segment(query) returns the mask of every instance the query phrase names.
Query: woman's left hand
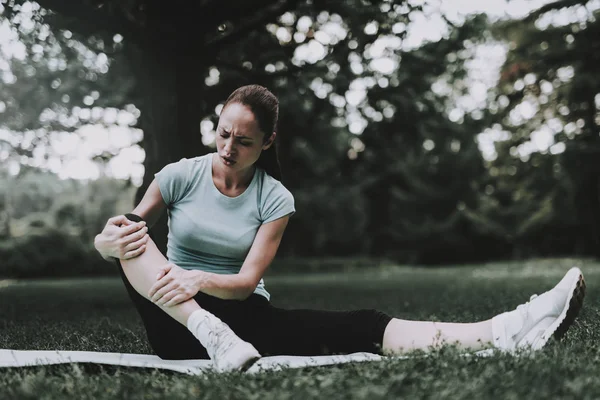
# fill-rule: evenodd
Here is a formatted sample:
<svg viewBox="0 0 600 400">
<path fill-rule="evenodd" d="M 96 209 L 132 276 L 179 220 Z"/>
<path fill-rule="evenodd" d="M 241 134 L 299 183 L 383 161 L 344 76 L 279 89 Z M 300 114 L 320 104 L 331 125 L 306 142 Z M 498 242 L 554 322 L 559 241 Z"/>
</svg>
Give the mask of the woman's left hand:
<svg viewBox="0 0 600 400">
<path fill-rule="evenodd" d="M 192 271 L 186 270 L 172 263 L 168 263 L 163 266 L 157 276 L 157 282 L 151 287 L 148 295 L 151 301 L 160 306 L 170 307 L 185 301 L 191 298 L 197 294 L 198 290 L 196 286 L 196 274 Z"/>
</svg>

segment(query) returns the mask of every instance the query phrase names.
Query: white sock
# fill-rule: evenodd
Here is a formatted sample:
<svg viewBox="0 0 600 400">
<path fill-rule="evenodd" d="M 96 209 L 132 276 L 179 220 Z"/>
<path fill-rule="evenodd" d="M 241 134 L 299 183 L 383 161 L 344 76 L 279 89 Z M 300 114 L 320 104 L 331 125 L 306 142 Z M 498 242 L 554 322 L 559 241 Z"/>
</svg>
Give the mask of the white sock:
<svg viewBox="0 0 600 400">
<path fill-rule="evenodd" d="M 492 331 L 493 343 L 496 348 L 502 349 L 506 347 L 505 340 L 505 326 L 504 328 L 506 313 L 502 313 L 492 318 Z"/>
<path fill-rule="evenodd" d="M 200 309 L 193 312 L 189 317 L 187 321 L 187 327 L 191 332 L 200 342 L 204 347 L 208 343 L 208 339 L 211 329 L 217 325 L 223 322 L 213 314 L 203 309 Z"/>
<path fill-rule="evenodd" d="M 492 318 L 492 328 L 493 342 L 496 348 L 503 349 L 510 349 L 514 348 L 515 343 L 519 341 L 522 336 L 522 333 L 519 337 L 519 333 L 523 331 L 523 319 L 517 310 L 512 310 L 500 314 Z"/>
</svg>

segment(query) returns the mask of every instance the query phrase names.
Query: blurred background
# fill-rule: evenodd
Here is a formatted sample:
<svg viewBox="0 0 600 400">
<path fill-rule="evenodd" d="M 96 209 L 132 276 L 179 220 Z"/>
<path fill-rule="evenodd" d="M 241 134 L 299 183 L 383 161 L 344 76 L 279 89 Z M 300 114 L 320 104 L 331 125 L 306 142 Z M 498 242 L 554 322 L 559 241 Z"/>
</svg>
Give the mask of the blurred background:
<svg viewBox="0 0 600 400">
<path fill-rule="evenodd" d="M 116 274 L 93 250 L 93 239 L 111 216 L 130 211 L 158 170 L 168 163 L 212 152 L 218 115 L 227 96 L 238 86 L 253 83 L 265 85 L 280 98 L 279 151 L 284 183 L 295 196 L 296 209 L 279 252 L 280 260 L 338 259 L 340 263 L 385 262 L 426 265 L 457 264 L 542 257 L 600 258 L 600 1 L 499 0 L 479 1 L 293 0 L 204 0 L 195 2 L 135 0 L 44 0 L 36 1 L 0 0 L 0 278 Z M 165 217 L 152 234 L 164 249 Z"/>
</svg>

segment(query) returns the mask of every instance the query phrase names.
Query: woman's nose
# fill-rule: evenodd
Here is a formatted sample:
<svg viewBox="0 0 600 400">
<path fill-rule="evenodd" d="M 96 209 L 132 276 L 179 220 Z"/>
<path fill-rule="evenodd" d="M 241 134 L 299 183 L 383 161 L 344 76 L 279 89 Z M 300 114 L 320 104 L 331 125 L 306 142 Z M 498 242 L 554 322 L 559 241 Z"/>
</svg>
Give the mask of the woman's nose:
<svg viewBox="0 0 600 400">
<path fill-rule="evenodd" d="M 233 142 L 231 139 L 227 139 L 226 141 L 225 139 L 224 148 L 225 152 L 229 154 L 232 152 L 233 148 Z"/>
</svg>

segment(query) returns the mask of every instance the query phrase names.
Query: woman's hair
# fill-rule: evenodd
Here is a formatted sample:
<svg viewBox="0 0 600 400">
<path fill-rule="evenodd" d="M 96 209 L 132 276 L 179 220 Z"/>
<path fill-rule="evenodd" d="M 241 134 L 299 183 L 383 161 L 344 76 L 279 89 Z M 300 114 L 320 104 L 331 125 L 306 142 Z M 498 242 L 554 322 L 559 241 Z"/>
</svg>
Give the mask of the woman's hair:
<svg viewBox="0 0 600 400">
<path fill-rule="evenodd" d="M 279 110 L 279 102 L 276 96 L 263 86 L 257 85 L 247 85 L 237 89 L 229 96 L 224 105 L 223 110 L 230 104 L 237 103 L 247 106 L 253 113 L 259 125 L 260 130 L 264 133 L 264 144 L 271 138 L 273 132 L 276 132 Z M 263 150 L 256 164 L 272 177 L 280 181 L 282 177 L 277 148 L 278 142 L 276 135 L 275 141 L 267 150 Z"/>
</svg>

